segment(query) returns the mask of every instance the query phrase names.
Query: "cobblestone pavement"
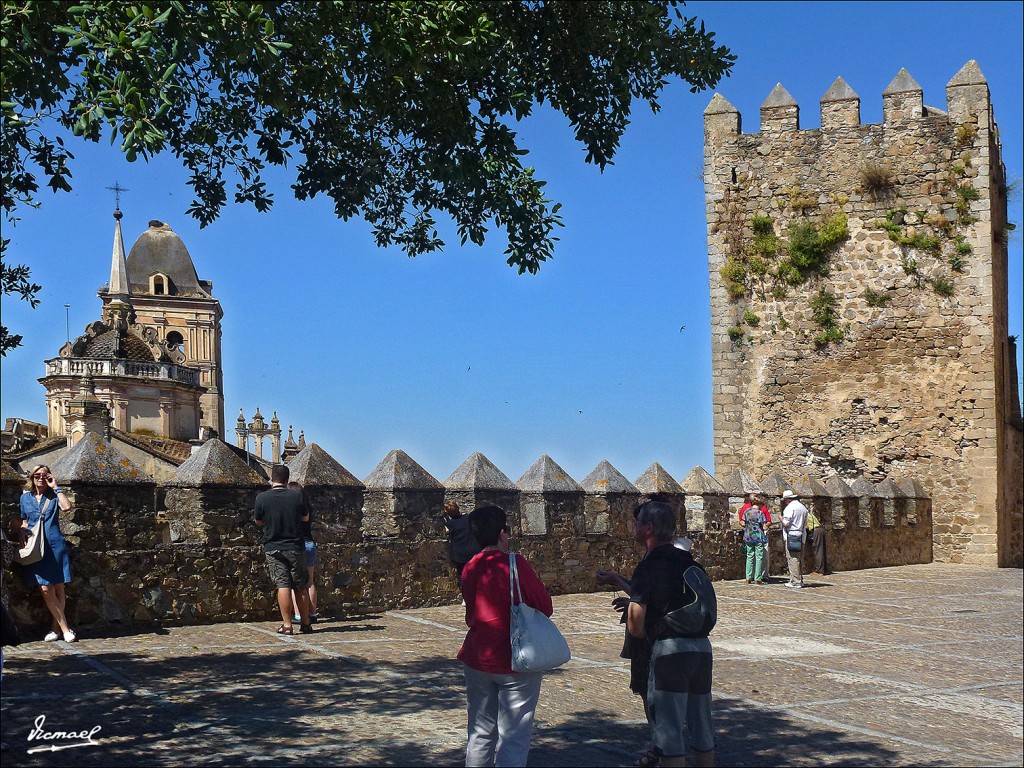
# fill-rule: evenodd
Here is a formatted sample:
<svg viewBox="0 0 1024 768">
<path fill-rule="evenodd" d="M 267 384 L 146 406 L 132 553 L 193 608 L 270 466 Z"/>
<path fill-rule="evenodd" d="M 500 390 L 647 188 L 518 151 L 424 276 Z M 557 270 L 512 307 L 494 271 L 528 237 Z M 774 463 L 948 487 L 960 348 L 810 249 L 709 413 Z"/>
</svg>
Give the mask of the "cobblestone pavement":
<svg viewBox="0 0 1024 768">
<path fill-rule="evenodd" d="M 321 622 L 312 636 L 281 637 L 272 622 L 137 630 L 103 636 L 83 628 L 78 644 L 32 642 L 10 650 L 2 683 L 3 766 L 232 764 L 457 765 L 463 760 L 465 717 L 460 664 L 454 660 L 465 630 L 460 606 L 446 606 Z M 1022 572 L 961 566 L 925 565 L 849 572 L 809 579 L 803 591 L 719 581 L 720 619 L 712 638 L 715 651 L 714 694 L 718 765 L 1020 765 L 1024 762 L 1022 690 Z M 532 766 L 611 766 L 632 764 L 647 734 L 639 700 L 628 692 L 628 664 L 618 657 L 623 632 L 606 593 L 556 597 L 555 617 L 571 643 L 575 659 L 544 680 L 530 760 Z M 28 739 L 42 715 L 44 732 L 97 730 L 93 745 L 72 747 L 78 740 Z"/>
</svg>

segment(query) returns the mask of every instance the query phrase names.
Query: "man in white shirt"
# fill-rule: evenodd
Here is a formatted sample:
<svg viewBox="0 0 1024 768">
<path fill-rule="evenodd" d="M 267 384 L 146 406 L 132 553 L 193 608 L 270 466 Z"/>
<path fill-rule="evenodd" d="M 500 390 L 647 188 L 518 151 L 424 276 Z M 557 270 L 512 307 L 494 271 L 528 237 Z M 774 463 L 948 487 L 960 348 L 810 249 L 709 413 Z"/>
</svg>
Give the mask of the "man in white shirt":
<svg viewBox="0 0 1024 768">
<path fill-rule="evenodd" d="M 803 588 L 802 565 L 802 548 L 804 543 L 808 510 L 798 499 L 798 495 L 791 490 L 785 490 L 782 496 L 782 526 L 790 579 L 786 586 L 792 588 Z"/>
</svg>

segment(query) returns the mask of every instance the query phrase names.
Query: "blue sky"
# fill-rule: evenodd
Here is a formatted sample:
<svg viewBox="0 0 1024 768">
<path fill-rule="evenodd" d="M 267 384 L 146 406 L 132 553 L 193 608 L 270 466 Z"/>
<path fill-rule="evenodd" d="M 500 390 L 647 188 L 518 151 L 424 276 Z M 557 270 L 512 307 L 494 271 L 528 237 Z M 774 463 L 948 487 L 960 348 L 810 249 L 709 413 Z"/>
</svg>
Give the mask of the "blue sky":
<svg viewBox="0 0 1024 768">
<path fill-rule="evenodd" d="M 65 340 L 65 303 L 69 303 L 72 338 L 100 314 L 96 291 L 109 277 L 114 181 L 129 189 L 121 203 L 127 248 L 154 218 L 167 222 L 184 239 L 202 279 L 212 280 L 223 312 L 226 419 L 232 425 L 240 407 L 250 419 L 256 407 L 302 430 L 357 476 L 364 478 L 391 449 L 402 448 L 441 481 L 474 451 L 481 451 L 514 481 L 545 452 L 579 481 L 605 458 L 632 480 L 656 460 L 680 481 L 696 465 L 713 470 L 708 280 L 703 189 L 698 177 L 702 159 L 702 112 L 713 92 L 693 94 L 679 81 L 664 92 L 660 114 L 638 105 L 614 165 L 602 174 L 586 163 L 563 118 L 542 110 L 520 126 L 539 176 L 548 180 L 550 196 L 562 202 L 565 224 L 554 258 L 536 276 L 520 275 L 503 263 L 504 238 L 493 232 L 485 246 L 461 248 L 453 236 L 444 252 L 411 260 L 396 250 L 377 250 L 364 222 L 335 220 L 328 201 L 295 202 L 282 180 L 270 215 L 235 206 L 204 231 L 184 213 L 191 199 L 184 174 L 169 158 L 130 164 L 105 143 L 75 146 L 73 193 L 41 196 L 42 206 L 3 231 L 43 288 L 37 310 L 3 296 L 3 322 L 26 337 L 25 345 L 2 359 L 2 416 L 45 420 L 42 360 L 54 356 Z M 818 101 L 839 75 L 860 95 L 863 122 L 881 121 L 881 93 L 902 66 L 923 86 L 925 103 L 945 107 L 945 85 L 967 60 L 976 59 L 989 82 L 1009 180 L 1022 176 L 1022 3 L 706 3 L 692 2 L 683 12 L 700 17 L 738 57 L 733 74 L 717 90 L 742 112 L 745 132 L 757 130 L 759 107 L 777 81 L 801 104 L 801 127 L 818 127 Z M 1021 237 L 1010 244 L 1010 334 L 1022 336 Z M 1020 196 L 1011 201 L 1010 220 L 1022 224 Z"/>
</svg>

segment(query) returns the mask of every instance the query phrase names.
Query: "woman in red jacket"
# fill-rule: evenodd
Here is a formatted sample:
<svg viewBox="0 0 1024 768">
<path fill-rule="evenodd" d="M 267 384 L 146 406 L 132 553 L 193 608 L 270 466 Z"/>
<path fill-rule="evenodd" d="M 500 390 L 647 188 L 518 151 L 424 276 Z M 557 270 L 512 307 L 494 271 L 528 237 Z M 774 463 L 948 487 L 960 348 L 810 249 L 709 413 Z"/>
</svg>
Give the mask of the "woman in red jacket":
<svg viewBox="0 0 1024 768">
<path fill-rule="evenodd" d="M 495 506 L 486 506 L 474 510 L 469 517 L 470 530 L 483 549 L 466 564 L 462 576 L 462 590 L 466 607 L 466 620 L 469 630 L 458 656 L 464 665 L 467 695 L 468 735 L 466 766 L 526 766 L 529 751 L 534 714 L 538 701 L 543 673 L 516 673 L 511 669 L 509 534 L 505 510 Z M 549 617 L 553 610 L 550 595 L 526 559 L 516 554 L 516 561 L 523 601 Z"/>
</svg>

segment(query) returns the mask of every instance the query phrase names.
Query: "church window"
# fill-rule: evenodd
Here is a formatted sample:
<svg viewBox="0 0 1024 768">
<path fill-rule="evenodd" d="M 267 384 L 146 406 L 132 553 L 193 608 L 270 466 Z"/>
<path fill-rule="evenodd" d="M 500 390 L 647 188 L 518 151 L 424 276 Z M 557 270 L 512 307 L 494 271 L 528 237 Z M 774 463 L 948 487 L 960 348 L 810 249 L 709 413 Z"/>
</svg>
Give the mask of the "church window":
<svg viewBox="0 0 1024 768">
<path fill-rule="evenodd" d="M 150 293 L 153 295 L 171 295 L 175 293 L 173 283 L 167 275 L 160 273 L 156 273 L 150 277 Z"/>
</svg>

